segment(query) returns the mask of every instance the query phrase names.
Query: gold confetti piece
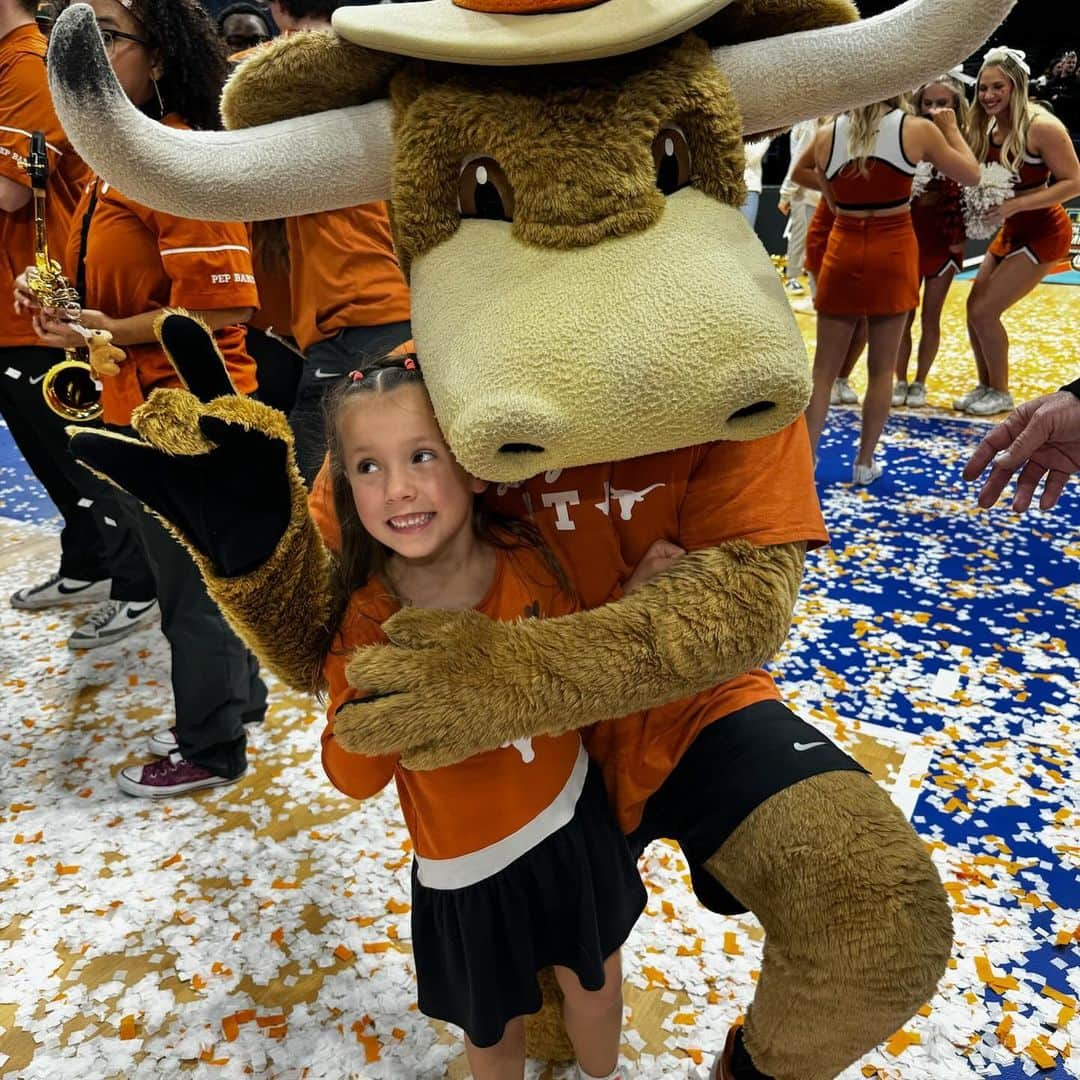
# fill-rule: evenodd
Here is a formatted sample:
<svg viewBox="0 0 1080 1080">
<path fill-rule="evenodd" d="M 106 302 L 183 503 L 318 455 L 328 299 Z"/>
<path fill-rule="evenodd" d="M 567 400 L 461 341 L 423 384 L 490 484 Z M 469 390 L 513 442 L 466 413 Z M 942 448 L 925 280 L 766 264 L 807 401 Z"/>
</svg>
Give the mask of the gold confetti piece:
<svg viewBox="0 0 1080 1080">
<path fill-rule="evenodd" d="M 1037 1041 L 1034 1040 L 1026 1047 L 1025 1052 L 1042 1070 L 1050 1070 L 1055 1068 L 1055 1063 L 1053 1058 Z"/>
<path fill-rule="evenodd" d="M 921 1045 L 921 1034 L 902 1029 L 893 1035 L 887 1043 L 885 1049 L 891 1056 L 898 1057 L 911 1045 Z"/>
<path fill-rule="evenodd" d="M 696 1018 L 694 1012 L 682 1012 L 674 1015 L 673 1019 L 673 1023 L 683 1025 L 692 1025 L 696 1023 Z"/>
<path fill-rule="evenodd" d="M 1044 985 L 1042 989 L 1042 994 L 1056 1001 L 1067 1008 L 1075 1010 L 1077 1007 L 1077 1003 L 1076 999 L 1064 993 L 1059 991 L 1048 985 Z"/>
<path fill-rule="evenodd" d="M 723 950 L 726 955 L 733 956 L 739 956 L 743 955 L 742 951 L 738 943 L 736 933 L 728 931 L 724 933 L 724 941 Z"/>
<path fill-rule="evenodd" d="M 387 900 L 386 907 L 388 912 L 398 915 L 404 914 L 410 910 L 410 905 L 406 902 L 401 902 L 391 898 Z"/>
<path fill-rule="evenodd" d="M 130 1040 L 136 1038 L 136 1026 L 134 1016 L 129 1014 L 122 1017 L 119 1027 L 119 1038 L 122 1040 Z"/>
</svg>

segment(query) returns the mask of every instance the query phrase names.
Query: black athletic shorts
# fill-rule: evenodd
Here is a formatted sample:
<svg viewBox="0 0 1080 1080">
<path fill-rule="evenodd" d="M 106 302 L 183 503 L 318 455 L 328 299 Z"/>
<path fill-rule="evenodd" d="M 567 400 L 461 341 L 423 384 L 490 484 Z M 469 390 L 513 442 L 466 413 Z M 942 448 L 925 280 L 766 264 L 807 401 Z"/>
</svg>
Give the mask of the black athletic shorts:
<svg viewBox="0 0 1080 1080">
<path fill-rule="evenodd" d="M 638 858 L 650 842 L 664 837 L 678 842 L 689 864 L 695 893 L 705 907 L 720 914 L 735 914 L 748 910 L 703 867 L 743 820 L 774 794 L 811 776 L 834 771 L 867 771 L 818 730 L 799 718 L 778 700 L 760 701 L 716 720 L 701 731 L 662 786 L 647 801 L 640 826 L 628 839 L 633 854 Z"/>
</svg>

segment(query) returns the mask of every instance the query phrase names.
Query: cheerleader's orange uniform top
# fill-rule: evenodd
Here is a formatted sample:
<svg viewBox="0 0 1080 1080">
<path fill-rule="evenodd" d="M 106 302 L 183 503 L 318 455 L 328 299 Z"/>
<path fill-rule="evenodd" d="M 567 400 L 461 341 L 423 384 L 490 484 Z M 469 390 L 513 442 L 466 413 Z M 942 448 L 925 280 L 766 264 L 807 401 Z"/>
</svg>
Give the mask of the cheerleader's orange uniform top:
<svg viewBox="0 0 1080 1080">
<path fill-rule="evenodd" d="M 82 285 L 84 307 L 100 310 L 112 318 L 125 318 L 167 307 L 182 307 L 193 310 L 217 310 L 258 307 L 249 236 L 246 224 L 196 221 L 154 211 L 120 194 L 106 182 L 96 178 L 88 182 L 72 219 L 65 270 L 72 281 Z M 103 420 L 108 424 L 127 426 L 132 412 L 157 387 L 180 387 L 182 382 L 157 341 L 123 347 L 127 355 L 117 375 L 102 379 Z M 250 394 L 256 387 L 255 364 L 245 349 L 246 327 L 232 324 L 213 333 L 237 392 Z M 161 121 L 168 127 L 184 130 L 190 126 L 173 113 Z"/>
<path fill-rule="evenodd" d="M 1072 233 L 1071 223 L 1063 204 L 1017 213 L 1008 218 L 989 248 L 989 253 L 1000 259 L 1023 253 L 1036 264 L 1061 262 L 1069 257 Z M 1042 158 L 1029 154 L 1025 148 L 1023 160 L 1016 174 L 1017 183 L 1013 193 L 1019 195 L 1045 186 L 1050 176 L 1050 169 Z M 987 163 L 1000 163 L 1002 149 L 995 144 L 991 133 Z"/>
<path fill-rule="evenodd" d="M 903 148 L 903 126 L 907 114 L 896 108 L 882 117 L 875 142 L 867 159 L 865 175 L 855 165 L 849 149 L 850 120 L 846 114 L 836 118 L 825 175 L 831 186 L 838 213 L 830 234 L 819 277 L 816 304 L 819 313 L 847 317 L 892 315 L 910 311 L 917 307 L 919 294 L 918 246 L 909 212 L 857 218 L 854 212 L 902 208 L 909 204 L 916 165 L 907 158 Z"/>
</svg>

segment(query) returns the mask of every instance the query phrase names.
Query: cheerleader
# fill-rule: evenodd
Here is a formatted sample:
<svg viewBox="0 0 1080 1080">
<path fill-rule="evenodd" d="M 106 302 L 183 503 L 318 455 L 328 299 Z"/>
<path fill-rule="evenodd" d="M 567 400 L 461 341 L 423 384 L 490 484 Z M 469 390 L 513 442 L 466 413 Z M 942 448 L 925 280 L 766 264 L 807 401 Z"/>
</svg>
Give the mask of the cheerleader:
<svg viewBox="0 0 1080 1080">
<path fill-rule="evenodd" d="M 962 270 L 965 238 L 960 186 L 934 169 L 924 192 L 912 201 L 911 214 L 919 251 L 919 275 L 922 281 L 921 326 L 916 377 L 909 385 L 907 380 L 909 359 L 911 355 L 914 312 L 909 314 L 900 346 L 891 404 L 922 408 L 926 403 L 926 378 L 938 352 L 941 334 L 941 316 L 947 295 L 956 273 Z M 947 109 L 954 111 L 960 129 L 966 131 L 968 104 L 963 84 L 955 74 L 950 73 L 925 84 L 914 96 L 912 105 L 919 116 L 931 118 L 934 110 Z"/>
<path fill-rule="evenodd" d="M 814 367 L 814 388 L 806 419 L 815 454 L 829 407 L 831 392 L 861 318 L 869 320 L 868 386 L 863 405 L 860 443 L 853 469 L 853 485 L 870 484 L 882 474 L 873 454 L 890 409 L 893 373 L 905 322 L 918 303 L 918 250 L 909 208 L 913 177 L 918 163 L 925 160 L 959 183 L 973 184 L 979 177 L 978 164 L 961 135 L 952 109 L 933 112 L 933 121 L 909 116 L 897 97 L 847 112 L 822 129 L 815 143 L 815 162 L 823 178 L 824 194 L 836 213 L 817 287 L 818 335 Z"/>
<path fill-rule="evenodd" d="M 953 404 L 956 409 L 979 417 L 1004 412 L 1015 407 L 1008 386 L 1008 337 L 1001 320 L 1003 313 L 1022 299 L 1070 253 L 1071 225 L 1062 203 L 1080 194 L 1080 162 L 1067 130 L 1059 120 L 1029 100 L 1028 89 L 1030 71 L 1021 52 L 1001 46 L 986 53 L 978 78 L 978 103 L 972 115 L 969 140 L 979 162 L 1000 162 L 1016 176 L 1015 193 L 990 215 L 990 221 L 1002 226 L 991 244 L 967 301 L 968 332 L 976 360 L 978 385 Z"/>
</svg>

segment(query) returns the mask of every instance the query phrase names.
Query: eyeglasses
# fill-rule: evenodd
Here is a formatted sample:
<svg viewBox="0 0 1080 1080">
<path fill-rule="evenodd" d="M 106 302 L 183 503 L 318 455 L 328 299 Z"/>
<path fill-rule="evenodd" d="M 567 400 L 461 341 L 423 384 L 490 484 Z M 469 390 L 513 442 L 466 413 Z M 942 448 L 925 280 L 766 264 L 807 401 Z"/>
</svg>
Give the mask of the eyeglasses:
<svg viewBox="0 0 1080 1080">
<path fill-rule="evenodd" d="M 249 48 L 253 48 L 269 41 L 270 37 L 266 35 L 246 35 L 230 34 L 225 39 L 227 46 L 234 51 L 238 51 Z"/>
<path fill-rule="evenodd" d="M 149 47 L 151 43 L 147 40 L 134 35 L 112 29 L 98 26 L 101 35 L 106 54 L 112 56 L 119 41 L 131 41 Z"/>
</svg>

